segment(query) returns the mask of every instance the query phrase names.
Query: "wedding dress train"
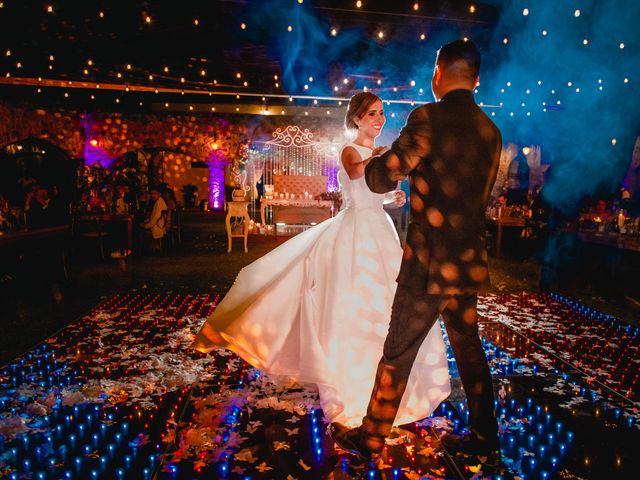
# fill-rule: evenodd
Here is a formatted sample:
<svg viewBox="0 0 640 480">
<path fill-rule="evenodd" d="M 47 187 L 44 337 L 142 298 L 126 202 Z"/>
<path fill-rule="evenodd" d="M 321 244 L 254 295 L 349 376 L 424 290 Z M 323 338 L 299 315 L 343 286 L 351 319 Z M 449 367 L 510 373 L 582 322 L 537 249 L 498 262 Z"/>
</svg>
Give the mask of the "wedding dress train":
<svg viewBox="0 0 640 480">
<path fill-rule="evenodd" d="M 220 346 L 233 350 L 249 363 L 271 374 L 290 376 L 300 381 L 317 384 L 322 408 L 327 418 L 352 426 L 359 425 L 366 411 L 388 327 L 402 252 L 395 228 L 383 208 L 383 196 L 370 192 L 363 177 L 351 181 L 340 161 L 338 177 L 342 190 L 344 207 L 336 216 L 301 233 L 241 270 L 233 286 L 208 319 L 193 344 L 199 351 L 209 351 Z M 446 354 L 440 326 L 437 321 L 423 343 L 414 364 L 395 423 L 399 425 L 427 417 L 451 393 Z M 357 149 L 363 159 L 371 155 L 370 149 L 354 144 L 347 144 Z"/>
</svg>

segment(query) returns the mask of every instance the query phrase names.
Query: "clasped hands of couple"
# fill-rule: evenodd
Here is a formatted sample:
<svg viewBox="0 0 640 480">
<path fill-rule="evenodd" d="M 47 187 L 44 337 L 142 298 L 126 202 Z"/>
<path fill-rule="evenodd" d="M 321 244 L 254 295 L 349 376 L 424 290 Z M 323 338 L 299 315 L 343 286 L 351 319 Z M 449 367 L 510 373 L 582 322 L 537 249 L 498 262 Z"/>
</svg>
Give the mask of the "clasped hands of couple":
<svg viewBox="0 0 640 480">
<path fill-rule="evenodd" d="M 393 199 L 390 198 L 388 202 L 389 203 L 393 202 L 399 208 L 403 207 L 406 203 L 406 193 L 402 190 L 395 190 L 388 193 L 393 195 Z M 389 146 L 380 146 L 374 148 L 370 157 L 364 161 L 365 165 L 370 160 L 375 157 L 382 155 L 389 150 Z"/>
</svg>

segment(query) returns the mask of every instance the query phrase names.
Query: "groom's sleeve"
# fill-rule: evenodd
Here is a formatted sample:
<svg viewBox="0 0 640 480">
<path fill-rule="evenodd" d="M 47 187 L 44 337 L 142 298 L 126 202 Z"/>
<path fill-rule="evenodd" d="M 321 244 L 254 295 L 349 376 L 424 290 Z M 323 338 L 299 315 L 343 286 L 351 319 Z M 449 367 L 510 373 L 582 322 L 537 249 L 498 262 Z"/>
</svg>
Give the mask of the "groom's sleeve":
<svg viewBox="0 0 640 480">
<path fill-rule="evenodd" d="M 428 109 L 425 105 L 412 110 L 398 138 L 392 145 L 391 149 L 384 154 L 371 160 L 365 168 L 365 175 L 366 183 L 373 192 L 384 193 L 396 188 L 398 181 L 404 180 L 407 176 L 431 150 L 431 127 L 428 114 Z"/>
</svg>

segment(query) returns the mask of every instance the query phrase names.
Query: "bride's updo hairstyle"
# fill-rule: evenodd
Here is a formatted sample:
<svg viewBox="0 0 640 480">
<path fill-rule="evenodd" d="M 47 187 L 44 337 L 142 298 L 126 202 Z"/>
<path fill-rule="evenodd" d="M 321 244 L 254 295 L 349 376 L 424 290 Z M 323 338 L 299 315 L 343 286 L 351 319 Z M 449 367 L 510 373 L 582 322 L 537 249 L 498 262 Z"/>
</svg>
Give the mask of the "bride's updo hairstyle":
<svg viewBox="0 0 640 480">
<path fill-rule="evenodd" d="M 356 94 L 350 99 L 345 119 L 345 126 L 347 133 L 354 134 L 359 128 L 353 120 L 357 118 L 362 118 L 372 104 L 381 98 L 370 92 L 365 91 Z"/>
</svg>

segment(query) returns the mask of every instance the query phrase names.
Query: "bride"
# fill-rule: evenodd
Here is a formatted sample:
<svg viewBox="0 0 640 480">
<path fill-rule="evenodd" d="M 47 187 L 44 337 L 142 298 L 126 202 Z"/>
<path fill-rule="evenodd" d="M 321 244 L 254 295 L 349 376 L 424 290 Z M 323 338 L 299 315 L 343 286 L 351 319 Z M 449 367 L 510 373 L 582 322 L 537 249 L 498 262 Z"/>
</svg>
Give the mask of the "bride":
<svg viewBox="0 0 640 480">
<path fill-rule="evenodd" d="M 356 133 L 354 141 L 346 144 L 341 151 L 338 172 L 343 198 L 343 209 L 335 216 L 294 237 L 240 271 L 233 286 L 205 323 L 195 339 L 194 348 L 206 353 L 218 347 L 225 347 L 235 352 L 250 364 L 270 374 L 292 377 L 301 382 L 317 383 L 322 410 L 328 419 L 350 425 L 359 425 L 365 414 L 388 326 L 402 254 L 398 236 L 390 218 L 382 208 L 386 195 L 371 193 L 363 178 L 364 168 L 372 156 L 381 153 L 382 147 L 374 148 L 374 142 L 385 122 L 382 100 L 370 92 L 361 92 L 351 98 L 345 120 L 346 129 Z M 399 425 L 427 417 L 451 393 L 445 348 L 440 327 L 437 321 L 418 353 L 395 423 Z M 404 203 L 404 197 L 396 195 L 396 201 Z"/>
</svg>

